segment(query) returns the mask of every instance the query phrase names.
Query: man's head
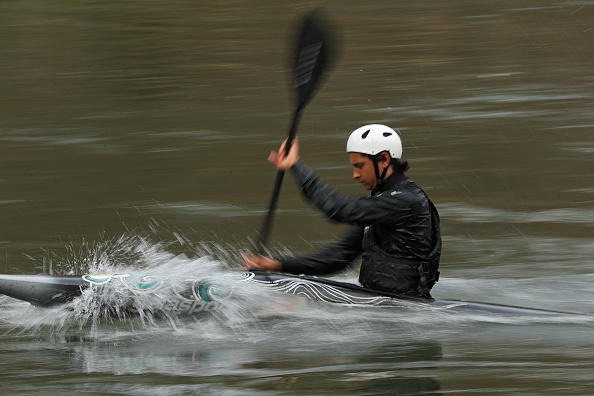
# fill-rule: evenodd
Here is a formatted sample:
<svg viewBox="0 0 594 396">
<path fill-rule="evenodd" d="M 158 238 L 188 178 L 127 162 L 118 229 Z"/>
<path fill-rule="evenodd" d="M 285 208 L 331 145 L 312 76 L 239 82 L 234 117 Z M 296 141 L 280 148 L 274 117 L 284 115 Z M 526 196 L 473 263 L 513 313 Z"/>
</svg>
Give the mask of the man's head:
<svg viewBox="0 0 594 396">
<path fill-rule="evenodd" d="M 402 148 L 402 144 L 398 133 L 392 129 L 384 125 L 378 124 L 370 124 L 356 129 L 349 137 L 346 150 L 349 154 L 350 161 L 353 166 L 353 178 L 358 179 L 367 190 L 372 190 L 379 186 L 384 179 L 389 176 L 395 169 L 390 165 L 401 164 Z M 399 167 L 395 170 L 402 171 L 408 169 L 408 164 L 404 161 L 404 168 Z"/>
</svg>

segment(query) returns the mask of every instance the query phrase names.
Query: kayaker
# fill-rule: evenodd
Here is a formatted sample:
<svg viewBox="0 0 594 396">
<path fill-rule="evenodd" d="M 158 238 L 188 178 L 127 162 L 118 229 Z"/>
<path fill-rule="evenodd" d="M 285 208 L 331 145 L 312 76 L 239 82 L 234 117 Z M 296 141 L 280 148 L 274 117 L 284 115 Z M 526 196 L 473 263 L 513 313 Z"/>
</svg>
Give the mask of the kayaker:
<svg viewBox="0 0 594 396">
<path fill-rule="evenodd" d="M 359 280 L 363 286 L 377 291 L 431 299 L 430 291 L 439 277 L 438 269 L 441 252 L 441 240 L 439 216 L 436 208 L 421 188 L 404 174 L 410 167 L 407 161 L 402 159 L 402 144 L 398 133 L 385 125 L 371 124 L 356 129 L 349 137 L 346 150 L 353 169 L 353 178 L 359 181 L 365 189 L 371 191 L 370 197 L 356 199 L 343 195 L 322 182 L 299 157 L 299 144 L 295 140 L 288 154 L 284 153 L 286 140 L 277 152 L 272 152 L 268 160 L 283 172 L 291 169 L 306 199 L 334 221 L 352 224 L 338 242 L 315 253 L 295 256 L 271 258 L 250 252 L 244 254 L 244 267 L 296 274 L 323 275 L 339 271 L 352 264 L 357 257 L 362 256 Z"/>
</svg>

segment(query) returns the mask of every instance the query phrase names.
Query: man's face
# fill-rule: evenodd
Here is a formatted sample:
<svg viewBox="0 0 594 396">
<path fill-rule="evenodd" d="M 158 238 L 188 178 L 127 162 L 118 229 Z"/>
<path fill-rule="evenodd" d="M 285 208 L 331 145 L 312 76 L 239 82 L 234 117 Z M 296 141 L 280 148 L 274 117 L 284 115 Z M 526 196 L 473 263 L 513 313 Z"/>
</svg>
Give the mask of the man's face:
<svg viewBox="0 0 594 396">
<path fill-rule="evenodd" d="M 377 180 L 374 167 L 373 162 L 367 155 L 351 152 L 353 153 L 349 153 L 349 158 L 350 162 L 353 167 L 353 178 L 359 181 L 363 186 L 367 190 L 373 190 L 377 184 Z"/>
</svg>

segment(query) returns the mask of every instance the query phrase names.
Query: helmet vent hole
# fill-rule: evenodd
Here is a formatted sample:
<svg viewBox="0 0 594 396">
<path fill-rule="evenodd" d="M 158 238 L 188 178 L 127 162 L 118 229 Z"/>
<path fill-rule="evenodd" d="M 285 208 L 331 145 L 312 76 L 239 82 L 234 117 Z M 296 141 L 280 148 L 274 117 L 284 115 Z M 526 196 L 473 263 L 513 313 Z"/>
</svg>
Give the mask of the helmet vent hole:
<svg viewBox="0 0 594 396">
<path fill-rule="evenodd" d="M 362 138 L 362 139 L 366 139 L 368 135 L 370 132 L 370 130 L 367 130 L 367 131 L 363 133 Z"/>
<path fill-rule="evenodd" d="M 393 136 L 392 135 L 392 133 L 388 132 L 384 132 L 383 135 L 385 137 Z"/>
</svg>

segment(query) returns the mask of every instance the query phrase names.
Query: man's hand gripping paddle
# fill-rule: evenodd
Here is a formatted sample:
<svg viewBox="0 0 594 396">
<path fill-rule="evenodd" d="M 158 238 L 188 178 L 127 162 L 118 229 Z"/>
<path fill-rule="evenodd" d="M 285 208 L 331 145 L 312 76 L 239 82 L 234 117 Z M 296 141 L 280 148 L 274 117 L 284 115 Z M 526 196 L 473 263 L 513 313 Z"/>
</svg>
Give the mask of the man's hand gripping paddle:
<svg viewBox="0 0 594 396">
<path fill-rule="evenodd" d="M 297 37 L 293 73 L 294 88 L 296 95 L 296 105 L 286 144 L 286 152 L 288 153 L 295 136 L 301 114 L 308 102 L 312 98 L 324 72 L 330 64 L 332 48 L 331 40 L 327 22 L 319 15 L 319 11 L 315 11 L 306 15 L 300 25 L 300 31 Z M 278 171 L 269 207 L 256 248 L 257 253 L 264 253 L 270 232 L 274 214 L 277 204 L 285 171 Z"/>
</svg>

